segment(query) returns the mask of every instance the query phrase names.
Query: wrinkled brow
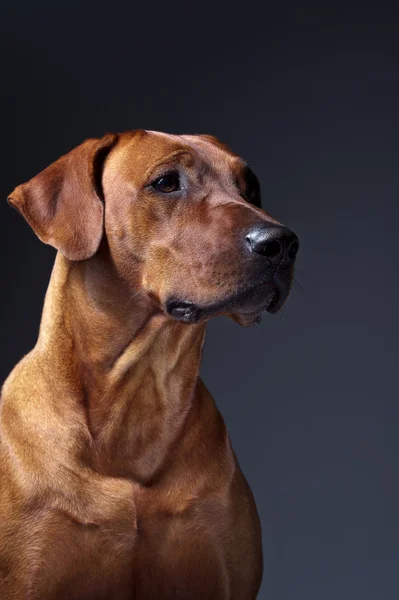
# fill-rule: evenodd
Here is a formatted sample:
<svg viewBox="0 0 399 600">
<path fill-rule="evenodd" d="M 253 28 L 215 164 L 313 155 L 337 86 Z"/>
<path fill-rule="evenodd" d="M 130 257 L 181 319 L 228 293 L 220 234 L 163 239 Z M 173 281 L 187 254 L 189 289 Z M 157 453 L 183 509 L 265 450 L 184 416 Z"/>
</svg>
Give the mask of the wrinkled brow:
<svg viewBox="0 0 399 600">
<path fill-rule="evenodd" d="M 176 150 L 152 163 L 145 172 L 144 176 L 149 177 L 154 170 L 163 165 L 166 165 L 181 158 L 186 157 L 192 160 L 187 164 L 192 164 L 196 159 L 195 154 L 191 151 L 187 149 L 180 149 Z"/>
</svg>

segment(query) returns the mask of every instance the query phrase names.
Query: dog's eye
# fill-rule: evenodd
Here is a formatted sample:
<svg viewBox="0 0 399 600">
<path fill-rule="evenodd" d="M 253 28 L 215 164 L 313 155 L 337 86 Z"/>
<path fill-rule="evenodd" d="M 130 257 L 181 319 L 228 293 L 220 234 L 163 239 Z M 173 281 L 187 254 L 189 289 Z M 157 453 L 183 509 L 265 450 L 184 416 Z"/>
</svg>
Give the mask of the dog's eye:
<svg viewBox="0 0 399 600">
<path fill-rule="evenodd" d="M 180 190 L 180 182 L 178 173 L 172 172 L 164 175 L 155 180 L 152 184 L 152 187 L 157 191 L 166 194 L 176 191 Z"/>
</svg>

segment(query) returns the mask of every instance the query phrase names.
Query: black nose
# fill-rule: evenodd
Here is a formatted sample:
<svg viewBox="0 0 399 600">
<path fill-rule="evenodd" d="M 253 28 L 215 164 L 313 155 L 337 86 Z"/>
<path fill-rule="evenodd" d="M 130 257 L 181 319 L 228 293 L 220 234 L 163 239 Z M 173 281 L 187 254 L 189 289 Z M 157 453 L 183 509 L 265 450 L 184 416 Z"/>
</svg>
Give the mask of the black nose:
<svg viewBox="0 0 399 600">
<path fill-rule="evenodd" d="M 273 264 L 279 264 L 282 260 L 287 263 L 293 263 L 299 248 L 299 241 L 296 235 L 290 230 L 284 226 L 270 225 L 255 228 L 249 232 L 245 238 L 251 252 L 267 257 Z"/>
</svg>

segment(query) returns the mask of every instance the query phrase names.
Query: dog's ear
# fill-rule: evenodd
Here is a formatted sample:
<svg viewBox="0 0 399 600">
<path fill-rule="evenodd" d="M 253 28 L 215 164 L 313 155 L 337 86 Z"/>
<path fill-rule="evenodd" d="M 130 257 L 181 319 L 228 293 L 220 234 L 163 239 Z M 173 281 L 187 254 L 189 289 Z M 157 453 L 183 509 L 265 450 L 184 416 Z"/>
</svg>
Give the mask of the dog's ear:
<svg viewBox="0 0 399 600">
<path fill-rule="evenodd" d="M 18 186 L 8 198 L 8 203 L 19 211 L 42 241 L 53 246 L 67 258 L 75 261 L 88 259 L 96 253 L 102 239 L 104 223 L 104 207 L 102 195 L 101 177 L 105 159 L 117 140 L 117 134 L 108 134 L 100 139 L 89 139 L 59 159 L 26 183 Z"/>
</svg>

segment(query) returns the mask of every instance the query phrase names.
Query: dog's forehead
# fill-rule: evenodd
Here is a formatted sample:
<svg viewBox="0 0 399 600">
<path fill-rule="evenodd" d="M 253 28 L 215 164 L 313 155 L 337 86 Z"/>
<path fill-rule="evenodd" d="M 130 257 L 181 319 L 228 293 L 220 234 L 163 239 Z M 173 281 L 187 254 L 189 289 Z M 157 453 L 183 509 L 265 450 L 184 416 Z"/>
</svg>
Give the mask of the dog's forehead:
<svg viewBox="0 0 399 600">
<path fill-rule="evenodd" d="M 201 134 L 195 135 L 178 135 L 149 130 L 137 130 L 120 134 L 119 141 L 110 161 L 113 169 L 117 169 L 121 172 L 134 178 L 144 174 L 154 164 L 176 152 L 185 151 L 200 159 L 201 163 L 207 163 L 214 169 L 227 173 L 242 163 L 242 159 L 213 136 Z"/>
</svg>

